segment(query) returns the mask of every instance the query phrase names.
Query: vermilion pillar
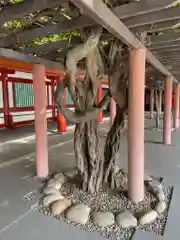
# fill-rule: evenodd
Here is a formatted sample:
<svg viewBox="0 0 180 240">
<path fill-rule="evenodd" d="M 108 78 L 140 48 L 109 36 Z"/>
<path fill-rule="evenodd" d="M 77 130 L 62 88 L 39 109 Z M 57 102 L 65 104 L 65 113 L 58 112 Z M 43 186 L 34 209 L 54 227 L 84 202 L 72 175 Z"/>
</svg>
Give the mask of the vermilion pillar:
<svg viewBox="0 0 180 240">
<path fill-rule="evenodd" d="M 55 82 L 56 84 L 55 79 L 53 79 L 52 82 L 52 88 L 51 89 L 52 93 L 51 91 L 52 99 L 52 116 L 54 120 L 56 116 L 55 98 Z"/>
<path fill-rule="evenodd" d="M 99 103 L 102 99 L 102 86 L 101 83 L 98 87 L 97 96 L 97 102 Z M 100 110 L 98 114 L 98 122 L 101 123 L 102 123 L 102 110 Z"/>
<path fill-rule="evenodd" d="M 57 127 L 58 131 L 63 133 L 66 132 L 67 132 L 67 125 L 66 120 L 62 114 L 58 112 L 57 115 Z M 58 77 L 57 80 L 57 84 L 61 81 L 62 81 L 64 80 L 60 77 Z M 64 104 L 66 104 L 66 98 L 64 97 Z M 65 97 L 66 91 L 65 93 L 66 89 L 64 89 L 64 95 Z"/>
<path fill-rule="evenodd" d="M 40 178 L 45 178 L 47 177 L 49 172 L 48 165 L 48 149 L 47 128 L 47 122 L 46 111 L 47 99 L 46 95 L 45 78 L 45 69 L 44 65 L 36 64 L 33 69 L 33 80 L 34 100 L 35 120 L 35 124 L 36 144 L 36 162 L 37 176 Z"/>
<path fill-rule="evenodd" d="M 129 183 L 128 190 L 128 194 L 129 198 L 136 202 L 142 201 L 144 197 L 144 105 L 145 83 L 145 64 L 146 58 L 144 49 L 134 49 L 130 51 L 130 69 L 128 93 L 128 185 Z"/>
<path fill-rule="evenodd" d="M 153 119 L 154 115 L 154 91 L 152 88 L 150 91 L 150 119 Z"/>
<path fill-rule="evenodd" d="M 3 96 L 4 112 L 4 123 L 6 127 L 9 127 L 9 103 L 8 88 L 8 81 L 7 83 L 8 74 L 6 72 L 2 72 L 1 74 L 2 84 Z"/>
<path fill-rule="evenodd" d="M 162 109 L 162 89 L 160 89 L 159 92 L 158 105 L 159 111 L 161 115 Z"/>
<path fill-rule="evenodd" d="M 171 143 L 171 117 L 172 99 L 172 78 L 173 77 L 167 76 L 165 80 L 164 93 L 164 113 L 163 130 L 163 143 L 166 145 L 170 145 Z"/>
<path fill-rule="evenodd" d="M 110 118 L 111 126 L 113 124 L 116 114 L 116 102 L 111 96 L 110 105 Z"/>
<path fill-rule="evenodd" d="M 175 94 L 174 109 L 174 122 L 173 124 L 175 129 L 179 128 L 179 94 L 180 96 L 179 92 L 180 90 L 180 86 L 178 83 L 175 88 Z"/>
</svg>

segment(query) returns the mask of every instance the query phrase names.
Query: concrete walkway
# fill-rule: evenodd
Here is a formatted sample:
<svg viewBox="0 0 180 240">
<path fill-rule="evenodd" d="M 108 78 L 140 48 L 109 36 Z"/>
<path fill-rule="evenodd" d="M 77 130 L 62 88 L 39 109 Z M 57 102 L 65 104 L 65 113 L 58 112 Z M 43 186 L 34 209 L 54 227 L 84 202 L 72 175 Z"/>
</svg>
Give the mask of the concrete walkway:
<svg viewBox="0 0 180 240">
<path fill-rule="evenodd" d="M 3 145 L 3 137 L 0 132 L 1 145 L 0 158 L 0 188 L 1 192 L 0 197 L 0 239 L 4 240 L 35 239 L 39 240 L 58 239 L 105 239 L 97 233 L 88 233 L 51 218 L 32 211 L 32 207 L 37 203 L 38 193 L 41 183 L 34 177 L 35 173 L 35 160 L 34 156 L 35 146 L 33 137 L 30 141 L 16 143 L 15 131 L 8 140 L 6 137 L 6 142 L 9 141 L 9 144 Z M 146 123 L 145 137 L 146 141 L 145 146 L 145 164 L 146 172 L 152 175 L 159 176 L 164 176 L 165 184 L 175 186 L 175 194 L 173 200 L 173 205 L 166 229 L 166 238 L 159 237 L 151 233 L 144 233 L 137 231 L 133 239 L 139 240 L 143 239 L 147 240 L 154 239 L 171 239 L 176 240 L 180 239 L 180 232 L 178 228 L 178 223 L 180 219 L 179 202 L 180 190 L 179 192 L 180 172 L 180 131 L 175 131 L 172 133 L 173 137 L 173 145 L 166 147 L 161 144 L 161 136 L 162 132 L 152 130 L 155 125 L 155 120 L 147 120 Z M 75 164 L 73 144 L 72 128 L 66 135 L 52 134 L 49 135 L 49 162 L 51 172 L 71 167 Z M 121 148 L 120 155 L 117 162 L 119 166 L 126 167 L 127 163 L 126 140 L 123 140 Z M 105 134 L 108 128 L 109 123 L 107 122 L 101 125 L 101 143 L 103 147 L 105 140 Z M 28 139 L 32 132 L 26 135 L 19 133 L 19 141 L 25 138 Z"/>
</svg>

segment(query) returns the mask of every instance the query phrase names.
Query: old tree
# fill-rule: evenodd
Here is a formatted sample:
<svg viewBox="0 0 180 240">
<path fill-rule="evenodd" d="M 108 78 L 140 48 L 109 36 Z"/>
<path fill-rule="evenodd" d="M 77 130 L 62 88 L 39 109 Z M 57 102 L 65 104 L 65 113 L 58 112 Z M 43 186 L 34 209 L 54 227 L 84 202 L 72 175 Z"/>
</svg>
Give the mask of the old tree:
<svg viewBox="0 0 180 240">
<path fill-rule="evenodd" d="M 74 135 L 74 148 L 77 168 L 82 180 L 82 189 L 91 193 L 98 191 L 103 186 L 108 185 L 112 190 L 119 186 L 119 181 L 117 177 L 116 158 L 118 152 L 119 152 L 121 140 L 125 133 L 125 116 L 128 106 L 127 96 L 128 80 L 128 47 L 111 35 L 101 27 L 94 26 L 87 29 L 81 30 L 80 33 L 84 42 L 68 51 L 65 62 L 66 72 L 65 79 L 57 87 L 55 98 L 58 111 L 62 113 L 66 119 L 72 122 L 76 125 Z M 108 132 L 103 157 L 100 153 L 100 144 L 98 131 L 97 114 L 109 101 L 112 96 L 115 99 L 117 107 L 115 119 L 111 128 Z M 98 87 L 105 73 L 108 77 L 109 81 L 109 91 L 99 104 L 96 99 Z M 66 86 L 69 91 L 75 107 L 75 112 L 71 111 L 64 106 L 64 99 L 63 91 Z M 83 81 L 79 81 L 77 72 L 79 65 L 85 69 L 85 76 Z M 146 33 L 137 33 L 141 41 L 145 43 L 149 38 Z"/>
<path fill-rule="evenodd" d="M 100 40 L 104 29 L 95 27 L 86 34 L 87 38 L 84 42 L 68 52 L 66 62 L 66 71 L 67 73 L 63 82 L 58 85 L 55 98 L 58 110 L 70 121 L 76 124 L 74 135 L 74 146 L 77 168 L 82 178 L 82 186 L 83 190 L 92 193 L 99 190 L 100 187 L 104 184 L 108 184 L 112 188 L 116 187 L 115 159 L 120 146 L 120 140 L 124 133 L 125 128 L 124 119 L 127 108 L 127 92 L 126 88 L 127 84 L 127 50 L 117 39 L 111 39 L 106 52 L 108 53 L 106 56 L 102 55 L 102 46 Z M 113 124 L 108 134 L 104 150 L 104 156 L 100 156 L 100 146 L 98 130 L 97 115 L 98 111 L 108 103 L 111 97 L 114 98 L 117 104 L 117 114 Z M 109 90 L 100 103 L 97 104 L 96 98 L 98 86 L 104 74 L 104 68 L 108 69 L 107 73 L 109 80 Z M 63 93 L 64 87 L 68 87 L 70 93 L 75 107 L 75 112 L 72 112 L 64 106 Z M 78 81 L 77 70 L 77 65 L 79 61 L 84 61 L 85 73 L 85 77 L 84 81 Z"/>
</svg>

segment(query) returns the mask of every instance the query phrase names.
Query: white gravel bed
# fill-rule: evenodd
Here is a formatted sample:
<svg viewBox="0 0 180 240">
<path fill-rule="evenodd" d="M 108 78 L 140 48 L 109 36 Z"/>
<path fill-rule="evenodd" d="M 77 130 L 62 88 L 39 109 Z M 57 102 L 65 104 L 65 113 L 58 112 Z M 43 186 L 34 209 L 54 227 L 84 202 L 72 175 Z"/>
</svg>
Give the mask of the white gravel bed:
<svg viewBox="0 0 180 240">
<path fill-rule="evenodd" d="M 136 204 L 129 200 L 126 196 L 126 192 L 119 193 L 108 190 L 102 190 L 97 193 L 93 194 L 89 194 L 84 192 L 80 189 L 74 184 L 69 182 L 64 184 L 60 191 L 62 195 L 66 198 L 72 198 L 72 203 L 77 204 L 82 203 L 88 205 L 91 209 L 93 211 L 111 212 L 115 215 L 125 210 L 131 211 L 137 219 L 145 212 L 149 210 L 154 208 L 157 202 L 156 198 L 151 194 L 147 191 L 145 191 L 145 197 L 143 202 Z M 102 236 L 106 237 L 111 240 L 130 240 L 133 234 L 136 229 L 134 228 L 125 229 L 117 225 L 116 223 L 111 226 L 102 228 L 97 225 L 93 223 L 90 216 L 88 222 L 84 225 L 79 224 L 70 221 L 66 219 L 65 214 L 61 214 L 55 217 L 65 222 L 72 224 L 80 228 L 90 232 L 94 231 L 99 232 Z M 154 220 L 151 224 L 147 224 L 143 226 L 139 225 L 135 228 L 138 228 L 149 231 L 152 231 L 158 234 L 163 234 L 167 218 L 168 213 L 168 209 L 171 198 L 172 192 L 172 188 L 165 189 L 167 208 L 155 221 Z M 51 215 L 49 208 L 45 208 L 41 206 L 37 210 L 47 215 Z"/>
</svg>

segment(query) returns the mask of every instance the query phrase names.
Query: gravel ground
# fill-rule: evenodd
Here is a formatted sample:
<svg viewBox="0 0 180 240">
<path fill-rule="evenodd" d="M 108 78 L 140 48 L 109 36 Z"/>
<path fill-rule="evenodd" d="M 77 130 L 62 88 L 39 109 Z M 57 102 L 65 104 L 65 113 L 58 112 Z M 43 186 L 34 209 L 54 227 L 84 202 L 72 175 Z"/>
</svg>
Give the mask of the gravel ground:
<svg viewBox="0 0 180 240">
<path fill-rule="evenodd" d="M 106 211 L 110 211 L 115 214 L 123 211 L 124 210 L 130 210 L 138 218 L 145 212 L 155 207 L 156 201 L 155 197 L 151 194 L 145 190 L 145 198 L 143 202 L 136 204 L 130 201 L 126 196 L 126 192 L 119 193 L 108 190 L 104 191 L 102 190 L 95 194 L 89 194 L 77 188 L 77 186 L 68 182 L 61 189 L 61 193 L 66 197 L 72 197 L 74 203 L 82 203 L 86 204 L 91 207 L 91 211 L 95 211 L 99 210 L 103 212 Z M 108 238 L 112 240 L 130 240 L 135 230 L 136 229 L 123 229 L 116 224 L 105 228 L 101 228 L 94 224 L 90 218 L 86 225 L 83 225 L 68 221 L 63 214 L 55 217 L 65 222 L 70 223 L 80 228 L 90 232 L 95 231 L 99 232 L 103 236 Z M 164 235 L 163 234 L 167 218 L 169 205 L 171 199 L 172 193 L 172 188 L 169 188 L 165 190 L 166 197 L 167 207 L 166 211 L 157 218 L 153 223 L 142 226 L 140 225 L 136 227 L 147 231 L 152 231 L 158 234 Z M 49 209 L 44 208 L 41 206 L 38 210 L 43 213 L 47 215 L 51 215 Z"/>
</svg>

